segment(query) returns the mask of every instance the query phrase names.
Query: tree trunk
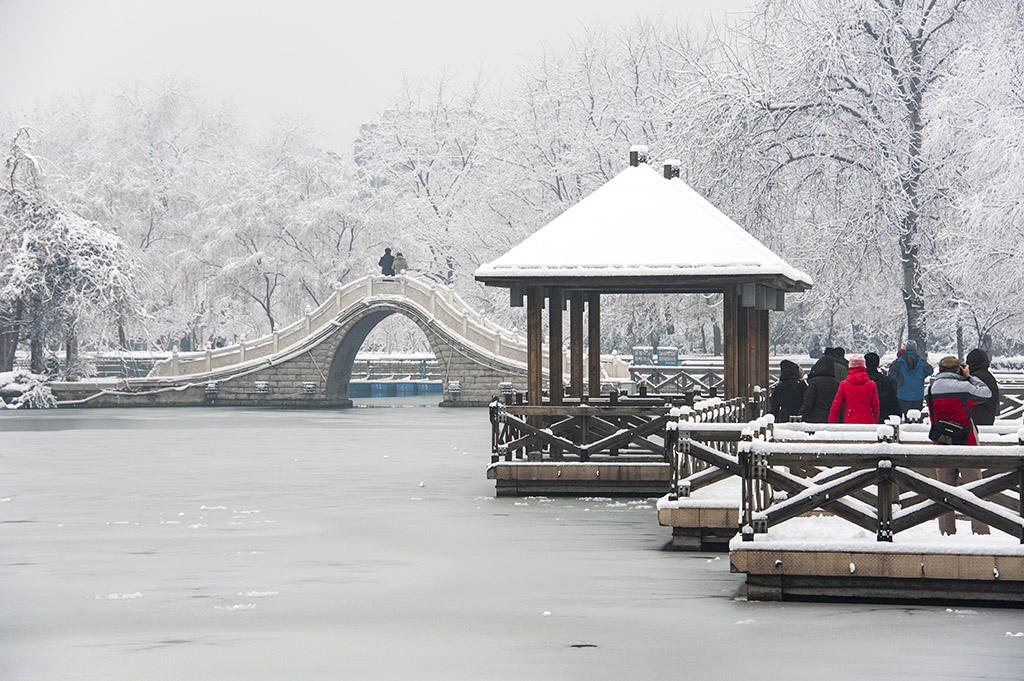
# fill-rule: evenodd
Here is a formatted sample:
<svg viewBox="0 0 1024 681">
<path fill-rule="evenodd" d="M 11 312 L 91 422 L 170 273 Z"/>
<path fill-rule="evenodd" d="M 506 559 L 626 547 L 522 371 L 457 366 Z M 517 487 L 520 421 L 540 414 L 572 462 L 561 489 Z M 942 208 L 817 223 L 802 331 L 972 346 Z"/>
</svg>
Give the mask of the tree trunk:
<svg viewBox="0 0 1024 681">
<path fill-rule="evenodd" d="M 30 372 L 37 374 L 43 374 L 45 370 L 45 365 L 44 348 L 42 332 L 38 329 L 34 329 L 30 345 L 30 353 L 31 357 Z"/>
<path fill-rule="evenodd" d="M 920 223 L 919 189 L 923 172 L 922 150 L 923 142 L 923 122 L 921 116 L 923 91 L 921 76 L 923 68 L 920 41 L 911 39 L 910 43 L 911 57 L 911 77 L 905 97 L 909 134 L 907 153 L 908 159 L 906 174 L 901 183 L 907 205 L 902 218 L 902 228 L 899 242 L 903 279 L 903 298 L 906 310 L 908 339 L 916 341 L 921 357 L 927 357 L 927 338 L 924 295 L 921 283 L 918 238 Z"/>
<path fill-rule="evenodd" d="M 713 354 L 718 356 L 723 354 L 721 326 L 717 324 L 713 324 Z"/>
<path fill-rule="evenodd" d="M 78 380 L 79 377 L 77 369 L 78 355 L 78 348 L 77 335 L 73 329 L 68 329 L 65 341 L 65 379 L 71 381 Z"/>
<path fill-rule="evenodd" d="M 13 368 L 16 352 L 20 338 L 20 329 L 23 305 L 20 299 L 14 306 L 6 309 L 11 313 L 9 321 L 0 326 L 0 372 L 11 372 Z"/>
<path fill-rule="evenodd" d="M 18 333 L 15 325 L 7 326 L 5 325 L 4 330 L 0 331 L 0 372 L 8 372 L 12 371 L 18 342 Z"/>
</svg>

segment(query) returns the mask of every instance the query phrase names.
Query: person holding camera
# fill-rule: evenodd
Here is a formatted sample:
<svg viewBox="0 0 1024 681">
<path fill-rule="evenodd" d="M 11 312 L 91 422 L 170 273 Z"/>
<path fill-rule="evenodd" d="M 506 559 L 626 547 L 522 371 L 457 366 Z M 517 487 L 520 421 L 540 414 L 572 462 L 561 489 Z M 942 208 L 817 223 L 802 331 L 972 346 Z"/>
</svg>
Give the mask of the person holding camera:
<svg viewBox="0 0 1024 681">
<path fill-rule="evenodd" d="M 945 356 L 939 363 L 939 372 L 928 390 L 927 398 L 931 428 L 928 438 L 937 444 L 977 445 L 977 429 L 971 417 L 971 408 L 991 398 L 991 391 L 981 380 L 971 375 L 968 366 L 952 356 Z M 981 470 L 976 468 L 941 468 L 936 470 L 937 481 L 953 486 L 981 479 Z M 954 512 L 949 512 L 939 517 L 939 529 L 944 535 L 956 533 Z M 990 534 L 987 524 L 972 519 L 973 534 Z"/>
</svg>

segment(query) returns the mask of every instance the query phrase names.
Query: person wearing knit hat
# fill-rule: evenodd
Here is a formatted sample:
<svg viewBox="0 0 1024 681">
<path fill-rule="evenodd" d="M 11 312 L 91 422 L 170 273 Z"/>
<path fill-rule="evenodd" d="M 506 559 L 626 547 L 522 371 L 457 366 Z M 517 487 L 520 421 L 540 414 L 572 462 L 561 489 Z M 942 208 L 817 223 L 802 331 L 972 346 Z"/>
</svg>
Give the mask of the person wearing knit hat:
<svg viewBox="0 0 1024 681">
<path fill-rule="evenodd" d="M 896 395 L 901 413 L 905 416 L 909 410 L 914 409 L 920 410 L 923 408 L 925 379 L 933 374 L 934 370 L 917 352 L 917 343 L 909 339 L 906 344 L 906 350 L 890 367 L 890 377 L 896 385 Z"/>
<path fill-rule="evenodd" d="M 977 445 L 977 428 L 972 419 L 971 410 L 991 397 L 991 391 L 982 380 L 971 375 L 969 367 L 953 356 L 945 356 L 939 363 L 939 372 L 929 389 L 927 398 L 930 421 L 933 425 L 940 421 L 957 423 L 966 431 L 966 445 L 971 446 Z M 980 469 L 964 468 L 938 468 L 936 472 L 936 479 L 943 483 L 954 486 L 978 480 L 982 477 Z M 956 529 L 954 513 L 950 512 L 939 517 L 939 529 L 944 534 L 956 534 Z M 972 529 L 975 534 L 989 534 L 989 527 L 983 522 L 972 519 Z"/>
<path fill-rule="evenodd" d="M 829 413 L 828 423 L 874 424 L 879 422 L 879 396 L 874 382 L 867 376 L 865 358 L 861 355 L 852 355 L 849 359 L 849 368 L 847 378 L 840 383 Z"/>
</svg>

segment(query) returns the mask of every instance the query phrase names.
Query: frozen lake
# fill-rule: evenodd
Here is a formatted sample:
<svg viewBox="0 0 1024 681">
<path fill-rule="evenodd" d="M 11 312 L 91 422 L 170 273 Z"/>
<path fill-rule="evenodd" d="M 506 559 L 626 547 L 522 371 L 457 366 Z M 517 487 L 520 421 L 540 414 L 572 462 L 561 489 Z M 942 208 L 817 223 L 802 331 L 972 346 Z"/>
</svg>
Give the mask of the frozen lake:
<svg viewBox="0 0 1024 681">
<path fill-rule="evenodd" d="M 852 605 L 750 603 L 734 598 L 742 577 L 729 573 L 726 554 L 664 553 L 670 530 L 658 526 L 653 501 L 627 502 L 604 499 L 495 499 L 493 483 L 484 478 L 490 438 L 486 411 L 427 408 L 375 409 L 328 412 L 199 409 L 0 412 L 0 681 L 60 680 L 555 679 L 1014 679 L 1024 679 L 1024 612 L 1018 610 Z"/>
</svg>

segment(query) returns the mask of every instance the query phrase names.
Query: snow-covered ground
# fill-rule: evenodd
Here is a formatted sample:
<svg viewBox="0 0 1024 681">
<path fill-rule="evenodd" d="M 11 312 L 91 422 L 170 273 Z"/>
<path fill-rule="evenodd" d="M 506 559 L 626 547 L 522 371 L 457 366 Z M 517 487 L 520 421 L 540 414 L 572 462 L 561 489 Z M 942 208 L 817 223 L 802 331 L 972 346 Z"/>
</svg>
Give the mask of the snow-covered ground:
<svg viewBox="0 0 1024 681">
<path fill-rule="evenodd" d="M 1019 610 L 861 605 L 750 603 L 734 598 L 743 576 L 729 573 L 727 555 L 664 553 L 670 530 L 658 526 L 653 500 L 495 498 L 493 483 L 484 478 L 490 438 L 486 410 L 420 409 L 354 409 L 342 412 L 199 409 L 5 412 L 0 415 L 0 675 L 3 681 L 184 679 L 223 680 L 788 678 L 793 679 L 1020 679 L 1024 663 L 1024 617 Z"/>
</svg>

